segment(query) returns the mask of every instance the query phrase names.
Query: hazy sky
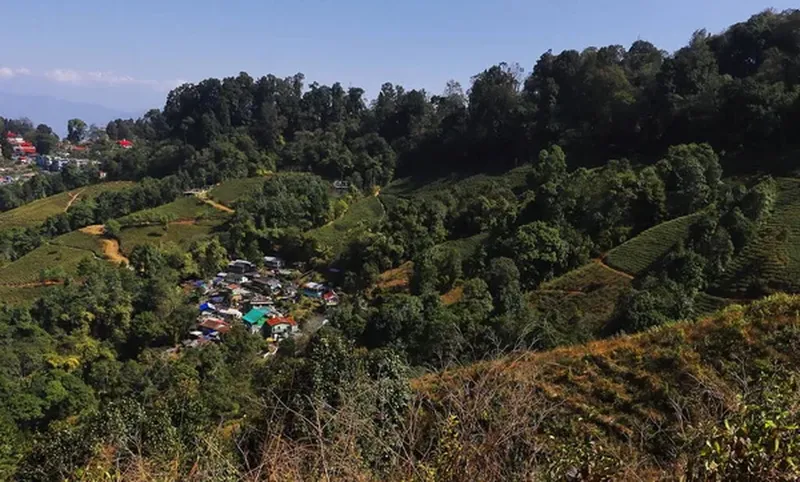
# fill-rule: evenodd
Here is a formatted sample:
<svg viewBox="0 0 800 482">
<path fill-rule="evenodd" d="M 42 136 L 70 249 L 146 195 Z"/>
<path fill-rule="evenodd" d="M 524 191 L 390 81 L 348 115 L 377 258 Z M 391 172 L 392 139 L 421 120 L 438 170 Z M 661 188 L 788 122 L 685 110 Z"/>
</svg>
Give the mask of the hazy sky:
<svg viewBox="0 0 800 482">
<path fill-rule="evenodd" d="M 167 91 L 180 82 L 234 75 L 243 70 L 256 77 L 269 73 L 284 76 L 303 71 L 308 81 L 362 86 L 370 96 L 386 81 L 440 93 L 448 79 L 456 79 L 467 87 L 470 76 L 499 61 L 518 62 L 528 73 L 543 51 L 613 44 L 629 45 L 639 37 L 671 52 L 685 44 L 693 30 L 704 28 L 715 33 L 766 8 L 786 9 L 796 5 L 796 1 L 724 0 L 538 0 L 466 0 L 459 2 L 435 0 L 409 0 L 402 2 L 355 0 L 330 1 L 204 0 L 141 0 L 126 2 L 110 0 L 38 0 L 34 2 L 1 2 L 5 25 L 0 31 L 0 91 L 42 94 L 75 101 L 88 101 L 116 108 L 136 110 L 162 106 Z"/>
</svg>

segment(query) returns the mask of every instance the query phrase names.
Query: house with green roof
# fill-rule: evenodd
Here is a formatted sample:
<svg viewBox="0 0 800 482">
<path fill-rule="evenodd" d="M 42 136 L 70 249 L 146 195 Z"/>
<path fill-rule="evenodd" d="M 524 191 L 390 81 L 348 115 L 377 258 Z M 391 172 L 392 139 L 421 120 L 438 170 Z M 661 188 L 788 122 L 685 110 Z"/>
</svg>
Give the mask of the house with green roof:
<svg viewBox="0 0 800 482">
<path fill-rule="evenodd" d="M 253 308 L 242 317 L 243 321 L 249 325 L 250 325 L 251 331 L 256 332 L 261 330 L 266 321 L 267 317 L 270 312 L 269 308 Z"/>
</svg>

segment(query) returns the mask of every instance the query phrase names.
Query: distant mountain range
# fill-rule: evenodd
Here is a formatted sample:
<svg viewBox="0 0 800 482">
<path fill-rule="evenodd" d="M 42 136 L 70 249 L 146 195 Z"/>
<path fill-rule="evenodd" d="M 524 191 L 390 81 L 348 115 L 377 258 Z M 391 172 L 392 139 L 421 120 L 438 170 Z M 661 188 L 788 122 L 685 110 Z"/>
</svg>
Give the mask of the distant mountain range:
<svg viewBox="0 0 800 482">
<path fill-rule="evenodd" d="M 99 126 L 105 126 L 109 121 L 119 118 L 137 118 L 144 112 L 137 112 L 125 111 L 89 103 L 76 102 L 45 96 L 0 92 L 0 116 L 7 118 L 15 118 L 26 117 L 32 120 L 35 125 L 43 123 L 53 128 L 55 132 L 62 136 L 66 135 L 68 119 L 79 118 L 85 121 L 88 125 L 95 124 Z"/>
</svg>

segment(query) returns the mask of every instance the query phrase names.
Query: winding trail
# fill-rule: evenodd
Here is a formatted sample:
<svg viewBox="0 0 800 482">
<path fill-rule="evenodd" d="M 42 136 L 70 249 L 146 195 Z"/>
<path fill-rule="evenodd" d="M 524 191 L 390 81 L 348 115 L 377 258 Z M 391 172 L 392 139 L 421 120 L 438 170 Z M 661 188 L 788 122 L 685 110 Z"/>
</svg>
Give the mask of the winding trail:
<svg viewBox="0 0 800 482">
<path fill-rule="evenodd" d="M 66 206 L 64 209 L 64 212 L 68 212 L 67 211 L 83 192 L 86 188 L 82 189 L 81 189 L 74 194 L 70 193 L 68 193 L 71 197 Z"/>
<path fill-rule="evenodd" d="M 31 288 L 51 286 L 64 284 L 64 281 L 54 281 L 50 281 L 38 282 L 16 283 L 8 283 L 0 284 L 0 287 L 9 288 Z"/>
<path fill-rule="evenodd" d="M 223 204 L 217 202 L 208 197 L 208 191 L 202 191 L 193 195 L 205 203 L 211 206 L 220 211 L 232 214 L 235 213 L 235 210 Z"/>
<path fill-rule="evenodd" d="M 104 255 L 111 261 L 120 264 L 129 264 L 129 260 L 121 253 L 119 241 L 115 239 L 101 238 L 100 240 L 102 244 Z M 103 236 L 105 229 L 103 225 L 90 225 L 79 230 L 83 233 L 99 237 Z"/>
<path fill-rule="evenodd" d="M 229 207 L 219 203 L 207 198 L 203 198 L 203 201 L 207 204 L 213 207 L 218 210 L 228 213 L 232 214 L 235 213 L 235 210 Z"/>
</svg>

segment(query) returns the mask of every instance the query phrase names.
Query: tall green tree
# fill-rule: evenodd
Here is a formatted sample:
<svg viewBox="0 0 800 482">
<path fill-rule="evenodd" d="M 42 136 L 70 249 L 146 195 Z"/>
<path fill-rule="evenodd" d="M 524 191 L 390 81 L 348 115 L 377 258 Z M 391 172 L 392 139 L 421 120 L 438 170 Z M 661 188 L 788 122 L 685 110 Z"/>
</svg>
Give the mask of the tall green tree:
<svg viewBox="0 0 800 482">
<path fill-rule="evenodd" d="M 71 143 L 75 144 L 79 144 L 85 137 L 87 129 L 87 124 L 83 120 L 76 118 L 69 120 L 67 124 L 68 132 L 67 138 Z"/>
</svg>

